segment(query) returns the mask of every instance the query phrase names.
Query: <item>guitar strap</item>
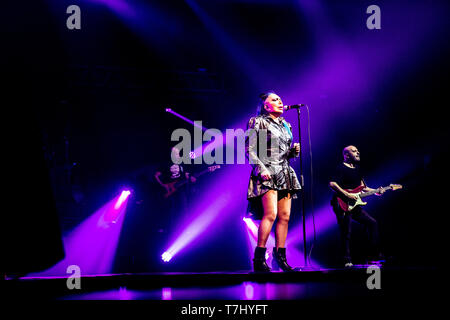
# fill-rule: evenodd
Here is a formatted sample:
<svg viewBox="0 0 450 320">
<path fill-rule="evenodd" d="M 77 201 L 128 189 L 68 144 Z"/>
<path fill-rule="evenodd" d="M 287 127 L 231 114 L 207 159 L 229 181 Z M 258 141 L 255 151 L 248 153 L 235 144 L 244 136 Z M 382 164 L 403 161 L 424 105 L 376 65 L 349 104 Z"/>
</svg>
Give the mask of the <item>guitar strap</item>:
<svg viewBox="0 0 450 320">
<path fill-rule="evenodd" d="M 362 181 L 365 187 L 367 187 L 367 185 L 364 179 L 365 178 L 361 178 Z"/>
</svg>

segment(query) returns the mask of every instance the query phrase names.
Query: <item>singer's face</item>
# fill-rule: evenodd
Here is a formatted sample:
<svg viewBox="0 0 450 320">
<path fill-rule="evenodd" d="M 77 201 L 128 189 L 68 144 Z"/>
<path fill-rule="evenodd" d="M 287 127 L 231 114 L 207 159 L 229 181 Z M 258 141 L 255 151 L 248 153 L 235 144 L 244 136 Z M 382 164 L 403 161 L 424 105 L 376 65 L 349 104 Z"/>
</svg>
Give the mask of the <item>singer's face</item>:
<svg viewBox="0 0 450 320">
<path fill-rule="evenodd" d="M 264 107 L 268 113 L 279 115 L 280 115 L 284 112 L 283 104 L 281 99 L 278 95 L 274 94 L 270 94 L 266 99 L 264 103 Z"/>
</svg>

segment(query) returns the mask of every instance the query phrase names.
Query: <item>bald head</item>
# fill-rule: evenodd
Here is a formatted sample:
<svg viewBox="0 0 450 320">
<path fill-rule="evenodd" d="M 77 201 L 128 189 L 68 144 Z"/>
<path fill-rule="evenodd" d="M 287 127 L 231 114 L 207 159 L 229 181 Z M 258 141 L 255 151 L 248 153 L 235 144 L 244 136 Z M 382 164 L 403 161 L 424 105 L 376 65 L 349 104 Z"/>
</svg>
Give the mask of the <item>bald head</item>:
<svg viewBox="0 0 450 320">
<path fill-rule="evenodd" d="M 358 149 L 354 146 L 353 145 L 349 145 L 343 149 L 343 154 L 344 162 L 351 163 L 356 163 L 360 161 L 360 153 Z"/>
</svg>

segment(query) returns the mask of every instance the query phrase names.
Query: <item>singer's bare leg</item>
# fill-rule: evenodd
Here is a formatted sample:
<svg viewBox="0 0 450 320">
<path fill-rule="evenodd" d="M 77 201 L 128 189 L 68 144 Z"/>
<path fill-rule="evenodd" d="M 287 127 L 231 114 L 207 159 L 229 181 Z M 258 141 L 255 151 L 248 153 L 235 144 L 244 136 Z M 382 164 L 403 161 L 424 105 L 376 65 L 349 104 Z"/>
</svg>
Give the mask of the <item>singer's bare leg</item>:
<svg viewBox="0 0 450 320">
<path fill-rule="evenodd" d="M 278 219 L 275 229 L 275 236 L 276 248 L 284 248 L 285 246 L 288 230 L 288 225 L 290 216 L 291 206 L 291 196 L 288 192 L 287 195 L 278 201 L 277 211 L 278 211 L 277 217 Z"/>
<path fill-rule="evenodd" d="M 278 210 L 277 201 L 277 191 L 273 190 L 270 190 L 262 196 L 262 205 L 264 210 L 264 214 L 259 227 L 258 232 L 258 238 L 257 247 L 265 247 L 272 228 L 274 222 L 277 216 L 277 208 Z"/>
</svg>

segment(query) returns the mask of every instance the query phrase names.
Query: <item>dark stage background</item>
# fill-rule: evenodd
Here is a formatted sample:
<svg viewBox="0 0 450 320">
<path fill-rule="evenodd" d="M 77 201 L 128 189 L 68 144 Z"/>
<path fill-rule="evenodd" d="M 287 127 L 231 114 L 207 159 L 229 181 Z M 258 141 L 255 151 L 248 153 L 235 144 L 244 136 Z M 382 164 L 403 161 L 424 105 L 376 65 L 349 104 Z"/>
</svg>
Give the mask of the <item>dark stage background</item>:
<svg viewBox="0 0 450 320">
<path fill-rule="evenodd" d="M 258 93 L 270 89 L 275 90 L 286 104 L 307 103 L 310 109 L 311 146 L 308 140 L 307 113 L 302 111 L 302 127 L 308 232 L 312 235 L 311 211 L 315 212 L 316 238 L 311 257 L 321 267 L 339 266 L 339 232 L 328 203 L 331 195 L 327 182 L 339 162 L 343 146 L 354 144 L 360 149 L 368 184 L 373 187 L 395 183 L 403 184 L 404 189 L 370 200 L 367 210 L 378 220 L 384 252 L 397 265 L 440 265 L 446 253 L 444 221 L 448 209 L 446 191 L 449 149 L 448 108 L 449 44 L 448 3 L 444 1 L 376 1 L 381 10 L 382 30 L 369 30 L 366 26 L 368 1 L 118 1 L 63 1 L 35 2 L 7 7 L 3 21 L 7 32 L 2 69 L 4 81 L 3 121 L 12 126 L 4 127 L 4 171 L 8 177 L 6 202 L 11 202 L 14 209 L 5 211 L 5 244 L 10 251 L 6 271 L 27 272 L 44 270 L 63 258 L 62 237 L 119 193 L 124 186 L 133 188 L 116 251 L 112 272 L 241 270 L 251 268 L 247 233 L 242 219 L 250 166 L 237 166 L 244 175 L 233 176 L 233 164 L 198 180 L 198 190 L 191 202 L 208 203 L 225 196 L 218 191 L 213 199 L 205 196 L 211 185 L 222 184 L 224 194 L 230 194 L 219 219 L 206 227 L 207 233 L 168 263 L 161 262 L 161 255 L 176 235 L 163 230 L 166 222 L 166 209 L 156 197 L 157 188 L 151 178 L 157 168 L 167 165 L 171 146 L 170 135 L 177 128 L 193 129 L 192 125 L 165 111 L 167 107 L 192 120 L 201 120 L 206 128 L 245 128 L 246 120 L 254 115 Z M 302 251 L 299 202 L 294 201 L 290 234 L 299 240 L 291 244 Z M 81 8 L 81 30 L 68 30 L 66 8 L 74 3 Z M 353 242 L 356 262 L 362 261 L 365 243 L 364 230 L 355 224 Z M 294 126 L 294 137 L 298 139 L 296 113 L 290 110 L 285 117 Z M 206 166 L 192 166 L 189 170 L 200 171 Z M 193 219 L 201 213 L 188 210 Z M 308 239 L 308 250 L 313 242 L 311 235 Z M 313 179 L 310 171 L 312 149 Z M 291 164 L 298 171 L 298 161 Z"/>
</svg>

